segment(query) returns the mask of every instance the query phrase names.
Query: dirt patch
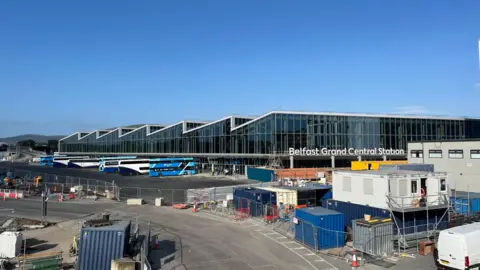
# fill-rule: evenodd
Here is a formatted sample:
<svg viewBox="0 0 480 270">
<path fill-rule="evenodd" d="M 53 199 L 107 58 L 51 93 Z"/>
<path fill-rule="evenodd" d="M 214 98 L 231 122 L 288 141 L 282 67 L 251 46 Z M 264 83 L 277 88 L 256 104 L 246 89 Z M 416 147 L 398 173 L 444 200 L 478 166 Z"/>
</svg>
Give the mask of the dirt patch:
<svg viewBox="0 0 480 270">
<path fill-rule="evenodd" d="M 22 231 L 27 230 L 38 229 L 47 227 L 51 226 L 56 224 L 54 223 L 50 223 L 50 222 L 43 224 L 41 221 L 32 219 L 25 218 L 11 217 L 0 217 L 0 231 Z"/>
</svg>

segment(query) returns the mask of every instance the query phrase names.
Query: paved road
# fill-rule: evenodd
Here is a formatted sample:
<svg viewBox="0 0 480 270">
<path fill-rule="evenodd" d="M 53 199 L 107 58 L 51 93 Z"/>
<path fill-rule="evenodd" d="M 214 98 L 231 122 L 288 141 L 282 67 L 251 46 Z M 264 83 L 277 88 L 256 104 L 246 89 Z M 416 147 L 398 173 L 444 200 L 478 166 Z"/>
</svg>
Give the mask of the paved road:
<svg viewBox="0 0 480 270">
<path fill-rule="evenodd" d="M 148 222 L 158 238 L 161 249 L 152 251 L 151 259 L 156 267 L 161 266 L 161 270 L 170 269 L 208 270 L 216 269 L 220 270 L 243 270 L 247 269 L 260 270 L 280 269 L 291 270 L 305 270 L 350 269 L 336 267 L 326 261 L 321 268 L 314 267 L 301 256 L 284 245 L 269 237 L 259 234 L 249 227 L 244 225 L 210 218 L 202 215 L 198 215 L 188 210 L 178 210 L 167 207 L 158 208 L 151 206 L 128 206 L 122 203 L 83 202 L 50 202 L 49 207 L 49 220 L 77 219 L 90 213 L 108 211 L 113 219 L 121 219 L 138 220 L 144 230 Z M 33 200 L 14 200 L 10 201 L 0 201 L 0 208 L 14 208 L 16 216 L 29 217 L 33 218 L 39 216 L 39 201 Z M 341 266 L 347 265 L 344 261 L 337 262 Z M 318 256 L 316 260 L 322 260 Z"/>
<path fill-rule="evenodd" d="M 125 188 L 137 187 L 138 188 L 171 189 L 183 189 L 200 188 L 221 186 L 236 185 L 248 183 L 252 181 L 241 180 L 221 179 L 217 177 L 184 176 L 178 177 L 158 178 L 154 178 L 146 176 L 123 176 L 116 174 L 106 174 L 90 169 L 75 169 L 61 168 L 43 167 L 35 165 L 31 165 L 24 163 L 4 162 L 0 162 L 0 168 L 39 172 L 39 173 L 63 176 L 68 176 L 86 179 L 92 179 L 93 184 L 93 179 L 110 182 L 115 181 L 118 186 Z"/>
<path fill-rule="evenodd" d="M 95 212 L 100 212 L 106 209 L 114 209 L 117 207 L 121 207 L 121 204 L 110 202 L 96 202 L 87 200 L 67 203 L 65 202 L 58 202 L 54 200 L 50 200 L 47 202 L 48 220 L 52 222 L 59 222 L 67 220 L 76 219 L 89 215 Z M 14 200 L 0 201 L 0 216 L 9 216 L 29 218 L 39 220 L 41 219 L 42 213 L 41 199 L 32 199 Z M 4 209 L 14 209 L 14 214 L 10 211 Z"/>
</svg>

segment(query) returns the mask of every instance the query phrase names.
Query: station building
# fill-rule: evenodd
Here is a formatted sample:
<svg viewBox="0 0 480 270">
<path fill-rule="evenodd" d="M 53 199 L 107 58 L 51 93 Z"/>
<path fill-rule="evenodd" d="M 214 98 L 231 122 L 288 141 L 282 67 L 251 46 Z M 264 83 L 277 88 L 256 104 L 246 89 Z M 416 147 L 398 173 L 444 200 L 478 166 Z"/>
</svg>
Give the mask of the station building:
<svg viewBox="0 0 480 270">
<path fill-rule="evenodd" d="M 412 142 L 408 144 L 408 163 L 432 164 L 436 170 L 448 173 L 450 188 L 460 191 L 480 192 L 480 140 L 476 139 L 468 140 L 446 140 L 426 141 Z"/>
<path fill-rule="evenodd" d="M 171 125 L 139 125 L 87 132 L 77 132 L 59 140 L 59 153 L 69 155 L 110 156 L 132 155 L 150 157 L 194 157 L 201 164 L 216 164 L 222 167 L 230 167 L 234 165 L 244 165 L 265 166 L 268 161 L 274 157 L 282 162 L 284 167 L 338 167 L 349 166 L 351 160 L 391 160 L 407 158 L 407 143 L 413 141 L 438 140 L 457 140 L 475 138 L 480 138 L 480 119 L 457 117 L 451 117 L 375 114 L 363 114 L 312 112 L 273 111 L 257 117 L 232 115 L 212 122 L 184 121 Z M 367 151 L 370 154 L 357 156 L 350 153 L 333 155 L 327 154 L 306 155 L 294 156 L 290 154 L 292 149 L 312 150 L 317 149 L 339 150 L 352 149 L 364 150 L 381 149 L 404 151 L 403 155 L 391 155 Z"/>
</svg>

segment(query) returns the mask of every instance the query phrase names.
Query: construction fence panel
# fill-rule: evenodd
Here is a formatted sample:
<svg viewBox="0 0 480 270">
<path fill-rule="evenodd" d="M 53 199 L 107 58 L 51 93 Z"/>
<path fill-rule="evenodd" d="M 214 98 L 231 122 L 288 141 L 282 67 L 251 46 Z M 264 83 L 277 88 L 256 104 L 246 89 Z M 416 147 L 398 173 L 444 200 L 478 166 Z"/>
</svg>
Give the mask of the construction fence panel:
<svg viewBox="0 0 480 270">
<path fill-rule="evenodd" d="M 245 184 L 243 185 L 227 186 L 207 188 L 195 189 L 188 189 L 186 193 L 186 198 L 187 196 L 186 203 L 192 204 L 196 202 L 199 203 L 218 201 L 222 201 L 227 200 L 228 195 L 233 195 L 233 188 L 252 187 L 266 187 L 271 186 L 277 184 L 273 182 L 271 183 Z"/>
<path fill-rule="evenodd" d="M 120 187 L 118 193 L 119 193 L 118 198 L 122 201 L 126 201 L 127 199 L 140 198 L 144 200 L 148 204 L 154 204 L 156 198 L 163 198 L 164 203 L 168 205 L 177 204 L 182 204 L 186 203 L 187 191 L 183 189 L 158 189 L 150 188 L 128 187 Z"/>
<path fill-rule="evenodd" d="M 51 194 L 70 194 L 73 188 L 80 197 L 96 196 L 105 197 L 112 199 L 118 198 L 118 186 L 113 182 L 109 182 L 100 180 L 69 176 L 44 173 L 36 172 L 32 171 L 15 169 L 16 170 L 7 170 L 15 177 L 20 177 L 15 184 L 15 189 L 25 191 L 25 194 L 29 196 L 40 196 L 43 191 L 47 192 Z M 44 180 L 41 183 L 35 184 L 34 179 L 39 176 Z M 5 174 L 8 172 L 4 170 L 1 174 Z"/>
</svg>

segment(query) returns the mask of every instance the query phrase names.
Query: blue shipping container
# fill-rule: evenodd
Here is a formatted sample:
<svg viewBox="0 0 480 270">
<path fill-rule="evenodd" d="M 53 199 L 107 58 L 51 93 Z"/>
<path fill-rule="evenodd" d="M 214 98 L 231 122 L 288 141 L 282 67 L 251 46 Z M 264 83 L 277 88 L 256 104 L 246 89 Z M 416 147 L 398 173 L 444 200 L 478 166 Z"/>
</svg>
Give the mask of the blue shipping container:
<svg viewBox="0 0 480 270">
<path fill-rule="evenodd" d="M 130 234 L 130 222 L 121 222 L 112 226 L 98 227 L 88 227 L 81 230 L 79 245 L 79 251 L 76 270 L 108 269 L 111 269 L 111 261 L 115 259 L 123 258 L 128 246 Z"/>
<path fill-rule="evenodd" d="M 270 170 L 261 168 L 257 168 L 249 167 L 247 169 L 247 175 L 248 179 L 255 180 L 263 182 L 268 182 L 275 181 L 275 179 L 274 170 Z"/>
<path fill-rule="evenodd" d="M 364 218 L 365 214 L 376 217 L 390 218 L 394 219 L 395 223 L 397 224 L 401 234 L 412 234 L 417 232 L 421 232 L 434 229 L 434 225 L 438 223 L 437 229 L 448 229 L 448 221 L 447 208 L 441 209 L 437 209 L 426 211 L 415 211 L 402 213 L 400 212 L 393 212 L 396 214 L 391 218 L 389 210 L 372 207 L 334 200 L 325 200 L 322 205 L 324 207 L 344 214 L 345 218 L 345 225 L 351 228 L 352 226 L 352 220 Z M 394 226 L 394 234 L 398 233 L 396 226 Z M 427 219 L 429 224 L 427 229 Z"/>
<path fill-rule="evenodd" d="M 456 212 L 463 215 L 474 215 L 480 212 L 480 198 L 474 195 L 469 198 L 470 197 L 461 197 L 451 198 L 451 202 L 453 202 L 453 205 Z"/>
<path fill-rule="evenodd" d="M 326 249 L 340 247 L 344 247 L 345 239 L 344 229 L 345 225 L 344 220 L 344 214 L 321 207 L 310 208 L 296 209 L 295 216 L 298 220 L 298 224 L 295 225 L 295 239 L 304 244 L 315 249 Z"/>
<path fill-rule="evenodd" d="M 234 198 L 234 204 L 235 210 L 244 209 L 249 209 L 250 215 L 254 217 L 263 216 L 265 212 L 265 209 L 267 206 L 276 205 L 276 193 L 274 192 L 252 188 L 234 188 L 233 192 Z"/>
</svg>

